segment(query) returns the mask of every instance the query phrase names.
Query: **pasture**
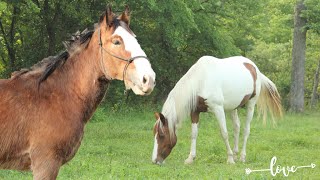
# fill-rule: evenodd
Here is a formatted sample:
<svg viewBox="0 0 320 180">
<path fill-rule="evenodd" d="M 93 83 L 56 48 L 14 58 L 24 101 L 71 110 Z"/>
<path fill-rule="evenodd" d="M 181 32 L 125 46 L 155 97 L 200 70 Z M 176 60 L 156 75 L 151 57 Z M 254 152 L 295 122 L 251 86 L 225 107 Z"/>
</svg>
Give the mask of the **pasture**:
<svg viewBox="0 0 320 180">
<path fill-rule="evenodd" d="M 249 175 L 245 173 L 245 168 L 256 169 L 265 169 L 270 167 L 270 161 L 273 156 L 277 157 L 276 166 L 298 166 L 316 164 L 315 169 L 307 168 L 298 169 L 295 173 L 289 173 L 289 179 L 320 179 L 320 112 L 309 112 L 299 115 L 287 113 L 283 119 L 277 122 L 277 126 L 273 127 L 270 120 L 265 127 L 255 114 L 251 127 L 251 132 L 247 147 L 247 163 L 238 162 L 234 165 L 226 165 L 226 151 L 215 116 L 206 113 L 200 114 L 199 134 L 197 144 L 197 157 L 193 165 L 184 165 L 184 160 L 188 157 L 190 145 L 190 138 L 191 126 L 189 120 L 184 121 L 179 130 L 177 144 L 163 166 L 151 164 L 151 157 L 154 139 L 152 129 L 155 121 L 153 112 L 162 108 L 135 108 L 113 112 L 100 107 L 85 128 L 84 138 L 78 152 L 74 158 L 60 169 L 58 179 L 75 179 L 79 180 L 96 179 L 273 179 L 284 179 L 282 172 L 275 177 L 268 172 L 254 172 Z M 6 180 L 19 179 L 32 179 L 31 172 L 23 172 L 4 170 L 0 170 L 0 179 Z M 229 115 L 227 119 L 230 142 L 233 148 L 233 133 Z M 242 109 L 240 115 L 241 125 L 245 121 Z M 242 132 L 241 130 L 240 149 L 242 146 Z"/>
</svg>

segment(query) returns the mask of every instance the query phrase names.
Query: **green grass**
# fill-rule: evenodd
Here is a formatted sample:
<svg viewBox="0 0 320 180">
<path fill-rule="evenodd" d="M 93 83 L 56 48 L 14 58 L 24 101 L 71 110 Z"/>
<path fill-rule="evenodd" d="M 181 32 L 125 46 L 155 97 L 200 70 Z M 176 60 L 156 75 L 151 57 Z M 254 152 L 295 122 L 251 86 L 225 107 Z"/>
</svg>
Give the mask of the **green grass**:
<svg viewBox="0 0 320 180">
<path fill-rule="evenodd" d="M 192 165 L 183 165 L 189 153 L 191 128 L 189 120 L 184 122 L 178 132 L 178 143 L 162 167 L 151 163 L 151 157 L 153 145 L 153 138 L 152 130 L 154 123 L 153 111 L 144 110 L 121 113 L 108 112 L 100 107 L 92 121 L 87 124 L 83 141 L 81 146 L 75 157 L 67 164 L 62 167 L 58 176 L 59 180 L 70 179 L 84 180 L 91 179 L 285 179 L 282 173 L 274 177 L 268 172 L 256 172 L 249 175 L 245 175 L 245 169 L 264 169 L 269 168 L 270 161 L 273 156 L 277 156 L 277 165 L 286 166 L 293 166 L 309 165 L 314 162 L 317 166 L 313 169 L 309 168 L 300 169 L 289 175 L 288 179 L 320 179 L 320 113 L 316 112 L 299 115 L 287 114 L 283 120 L 277 122 L 277 126 L 273 127 L 271 123 L 264 126 L 260 120 L 254 119 L 251 126 L 251 133 L 247 147 L 247 163 L 238 162 L 234 165 L 226 165 L 226 150 L 220 134 L 218 124 L 213 116 L 209 114 L 202 114 L 201 119 L 197 144 L 197 158 Z M 0 179 L 32 179 L 31 173 L 5 170 L 0 170 Z M 232 126 L 228 117 L 228 126 L 230 141 L 233 148 L 233 137 Z M 239 117 L 243 122 L 244 116 Z"/>
</svg>

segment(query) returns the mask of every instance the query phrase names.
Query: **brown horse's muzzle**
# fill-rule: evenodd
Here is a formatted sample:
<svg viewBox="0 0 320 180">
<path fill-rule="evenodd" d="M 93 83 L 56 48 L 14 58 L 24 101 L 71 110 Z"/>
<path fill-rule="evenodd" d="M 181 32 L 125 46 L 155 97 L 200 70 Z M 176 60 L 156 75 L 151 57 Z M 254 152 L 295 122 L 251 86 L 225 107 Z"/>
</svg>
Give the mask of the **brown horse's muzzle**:
<svg viewBox="0 0 320 180">
<path fill-rule="evenodd" d="M 144 95 L 149 95 L 153 90 L 155 86 L 155 81 L 152 77 L 148 75 L 144 75 L 143 77 L 142 84 L 142 91 L 146 94 Z"/>
<path fill-rule="evenodd" d="M 127 84 L 130 85 L 131 83 L 131 86 L 129 86 L 129 89 L 132 89 L 133 92 L 138 95 L 148 95 L 153 91 L 155 84 L 153 78 L 149 76 L 145 75 L 144 75 L 142 79 L 143 80 L 134 80 L 130 83 Z"/>
<path fill-rule="evenodd" d="M 149 95 L 153 90 L 155 86 L 155 79 L 156 75 L 152 68 L 151 69 L 151 65 L 147 59 L 140 58 L 136 58 L 129 66 L 125 78 L 126 89 L 132 89 L 133 92 L 137 95 Z"/>
</svg>

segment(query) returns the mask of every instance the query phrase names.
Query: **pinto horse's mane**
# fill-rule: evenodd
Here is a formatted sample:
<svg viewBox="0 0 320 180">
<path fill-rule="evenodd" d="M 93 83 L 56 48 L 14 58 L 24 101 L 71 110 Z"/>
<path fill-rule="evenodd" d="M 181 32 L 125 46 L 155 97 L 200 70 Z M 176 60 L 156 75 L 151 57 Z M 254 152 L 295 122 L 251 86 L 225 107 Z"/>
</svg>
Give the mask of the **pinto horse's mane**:
<svg viewBox="0 0 320 180">
<path fill-rule="evenodd" d="M 54 56 L 50 56 L 41 60 L 30 68 L 24 68 L 18 71 L 13 72 L 11 76 L 12 80 L 22 75 L 27 74 L 41 73 L 41 75 L 39 79 L 38 80 L 38 84 L 39 84 L 44 81 L 58 68 L 64 65 L 71 55 L 86 48 L 90 41 L 95 30 L 96 29 L 100 27 L 96 24 L 95 24 L 93 30 L 90 30 L 86 29 L 82 32 L 78 31 L 72 35 L 70 39 L 66 41 L 63 42 L 64 46 L 65 46 L 66 50 L 59 53 L 58 55 Z M 128 32 L 133 34 L 128 25 L 123 25 L 126 24 L 122 22 L 114 16 L 112 24 L 115 30 L 118 26 L 121 26 L 125 28 Z M 100 17 L 100 19 L 99 24 L 103 22 L 104 17 L 106 13 L 104 12 Z"/>
<path fill-rule="evenodd" d="M 168 96 L 166 101 L 163 106 L 162 110 L 162 114 L 165 116 L 168 121 L 169 132 L 170 134 L 170 138 L 172 138 L 176 129 L 176 126 L 180 124 L 191 112 L 195 110 L 197 103 L 198 98 L 197 95 L 197 88 L 199 87 L 199 83 L 201 83 L 201 77 L 198 77 L 198 71 L 201 71 L 201 68 L 197 65 L 191 67 L 189 71 L 179 80 L 175 86 L 171 91 Z"/>
</svg>

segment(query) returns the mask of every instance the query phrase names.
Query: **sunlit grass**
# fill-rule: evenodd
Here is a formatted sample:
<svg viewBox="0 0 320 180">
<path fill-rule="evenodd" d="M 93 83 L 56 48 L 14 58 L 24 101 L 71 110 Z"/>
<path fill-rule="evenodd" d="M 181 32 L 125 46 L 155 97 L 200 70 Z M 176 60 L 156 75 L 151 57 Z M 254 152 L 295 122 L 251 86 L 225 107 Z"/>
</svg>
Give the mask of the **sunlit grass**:
<svg viewBox="0 0 320 180">
<path fill-rule="evenodd" d="M 277 126 L 273 127 L 271 123 L 265 126 L 255 118 L 252 123 L 251 133 L 247 147 L 247 163 L 238 162 L 234 165 L 226 165 L 226 152 L 215 117 L 208 114 L 202 114 L 197 145 L 197 157 L 193 165 L 183 165 L 189 153 L 191 127 L 189 120 L 185 121 L 178 131 L 178 143 L 162 167 L 151 164 L 151 156 L 153 145 L 153 139 L 152 130 L 154 122 L 153 110 L 139 110 L 124 113 L 118 112 L 110 112 L 104 109 L 100 108 L 95 115 L 92 121 L 87 124 L 83 141 L 79 151 L 73 159 L 61 168 L 58 179 L 152 179 L 273 179 L 284 179 L 283 174 L 279 174 L 275 177 L 271 176 L 270 172 L 256 172 L 249 175 L 245 175 L 245 169 L 264 169 L 269 168 L 270 161 L 273 156 L 277 156 L 277 164 L 283 167 L 309 165 L 314 162 L 317 166 L 313 169 L 309 168 L 299 169 L 294 173 L 289 174 L 289 179 L 320 179 L 320 112 L 307 113 L 300 115 L 287 114 L 283 120 L 277 122 Z M 31 173 L 0 170 L 0 179 L 32 179 Z M 230 141 L 233 148 L 233 135 L 231 121 L 228 117 L 228 126 Z M 244 116 L 240 117 L 243 125 Z"/>
</svg>

